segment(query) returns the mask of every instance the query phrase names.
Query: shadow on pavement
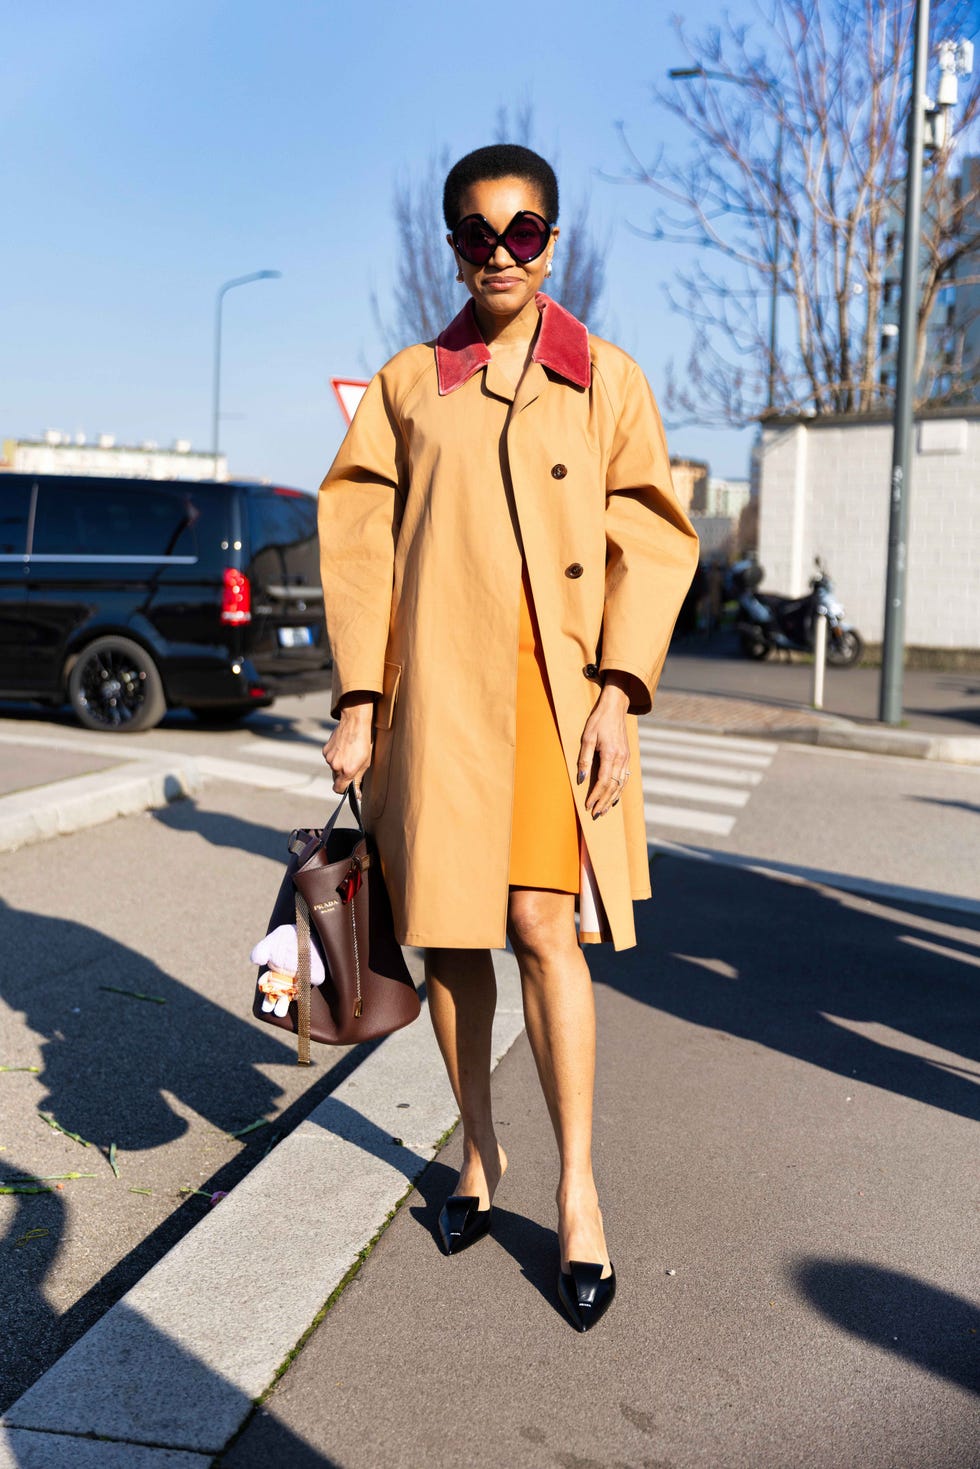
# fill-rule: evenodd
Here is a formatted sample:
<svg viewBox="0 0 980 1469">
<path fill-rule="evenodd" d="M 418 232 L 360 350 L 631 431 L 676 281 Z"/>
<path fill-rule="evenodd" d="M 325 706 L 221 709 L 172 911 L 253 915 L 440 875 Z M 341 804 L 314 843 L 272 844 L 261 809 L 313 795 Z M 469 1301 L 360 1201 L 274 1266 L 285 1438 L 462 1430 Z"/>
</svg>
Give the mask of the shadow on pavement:
<svg viewBox="0 0 980 1469">
<path fill-rule="evenodd" d="M 980 1119 L 980 1065 L 971 1072 L 958 1061 L 980 1061 L 980 917 L 907 903 L 878 903 L 844 892 L 784 881 L 728 865 L 658 856 L 652 864 L 654 900 L 636 906 L 639 948 L 624 956 L 597 949 L 589 959 L 594 979 L 684 1020 L 754 1042 L 837 1073 L 972 1119 Z M 929 1056 L 928 1047 L 952 1054 Z"/>
<path fill-rule="evenodd" d="M 46 1182 L 5 1158 L 0 1164 L 4 1186 L 50 1188 L 51 1192 L 10 1195 L 16 1202 L 8 1227 L 0 1240 L 0 1258 L 3 1262 L 4 1328 L 0 1352 L 0 1408 L 8 1404 L 21 1387 L 34 1380 L 63 1348 L 58 1317 L 45 1298 L 43 1287 L 57 1257 L 67 1215 L 65 1192 L 57 1190 L 55 1182 Z"/>
<path fill-rule="evenodd" d="M 91 1458 L 85 1452 L 95 1434 L 123 1444 L 152 1444 L 209 1456 L 219 1452 L 249 1417 L 253 1400 L 238 1386 L 124 1304 L 101 1327 L 98 1339 L 88 1338 L 53 1373 L 44 1387 L 43 1397 L 27 1395 L 5 1420 L 11 1425 L 6 1446 L 15 1465 L 38 1465 L 50 1432 L 71 1434 L 81 1464 L 96 1466 L 100 1461 L 94 1452 Z M 256 1462 L 281 1464 L 289 1469 L 340 1469 L 329 1459 L 277 1423 L 275 1440 L 282 1457 Z M 265 1420 L 260 1411 L 254 1421 L 259 1430 Z M 45 1455 L 42 1462 L 55 1462 Z"/>
<path fill-rule="evenodd" d="M 226 1134 L 274 1111 L 284 1093 L 262 1068 L 295 1060 L 293 1038 L 232 1014 L 133 949 L 86 925 L 15 908 L 0 899 L 0 918 L 5 940 L 0 966 L 0 996 L 41 1039 L 42 1072 L 35 1078 L 37 1109 L 96 1146 L 79 1151 L 69 1167 L 85 1171 L 107 1170 L 106 1154 L 113 1141 L 122 1152 L 154 1149 L 183 1136 L 190 1126 L 167 1099 L 171 1096 Z M 16 1244 L 29 1203 L 31 1225 L 51 1231 L 3 1254 L 5 1265 L 2 1409 L 76 1340 L 201 1218 L 207 1201 L 192 1195 L 58 1318 L 51 1310 L 43 1290 L 44 1278 L 56 1259 L 66 1219 L 62 1194 L 24 1196 L 10 1244 Z M 231 1189 L 374 1049 L 376 1043 L 334 1051 L 318 1047 L 316 1080 L 268 1127 L 257 1131 L 199 1187 L 205 1192 Z M 100 988 L 106 984 L 160 998 L 164 1004 L 141 1001 Z M 28 1177 L 0 1160 L 0 1172 L 7 1181 L 31 1181 Z"/>
<path fill-rule="evenodd" d="M 555 1266 L 558 1250 L 558 1232 L 494 1203 L 493 1222 L 493 1241 L 511 1256 L 520 1267 L 522 1275 L 540 1294 L 551 1308 L 561 1317 L 562 1312 L 555 1295 Z M 457 1179 L 456 1171 L 436 1159 L 416 1181 L 415 1190 L 424 1203 L 410 1207 L 408 1211 L 414 1220 L 432 1235 L 434 1245 L 438 1248 L 437 1218 L 442 1205 L 452 1191 Z"/>
<path fill-rule="evenodd" d="M 977 1305 L 913 1277 L 859 1260 L 813 1259 L 798 1262 L 794 1271 L 795 1284 L 803 1296 L 828 1319 L 851 1334 L 920 1368 L 980 1394 L 980 1310 Z"/>
<path fill-rule="evenodd" d="M 153 820 L 173 831 L 198 834 L 214 846 L 243 851 L 280 863 L 284 870 L 288 856 L 288 831 L 226 814 L 202 809 L 194 798 L 189 797 L 148 813 Z M 256 916 L 253 943 L 260 939 L 268 915 Z M 269 908 L 271 912 L 277 889 L 269 882 Z M 220 872 L 215 872 L 216 885 L 220 884 Z"/>
</svg>

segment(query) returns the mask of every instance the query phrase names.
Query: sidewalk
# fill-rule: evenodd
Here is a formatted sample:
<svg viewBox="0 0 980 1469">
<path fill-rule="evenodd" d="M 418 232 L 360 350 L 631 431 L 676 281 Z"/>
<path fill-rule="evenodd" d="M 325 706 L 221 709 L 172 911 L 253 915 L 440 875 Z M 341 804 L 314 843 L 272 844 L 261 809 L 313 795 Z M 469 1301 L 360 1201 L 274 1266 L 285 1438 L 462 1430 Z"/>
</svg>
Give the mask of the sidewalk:
<svg viewBox="0 0 980 1469">
<path fill-rule="evenodd" d="M 418 1114 L 392 1110 L 419 1092 L 420 1056 L 390 1069 L 400 1037 L 392 1037 L 298 1133 L 275 1149 L 232 1194 L 8 1412 L 0 1460 L 5 1469 L 165 1469 L 351 1469 L 654 1466 L 694 1469 L 976 1469 L 980 1336 L 971 1191 L 978 1095 L 962 1040 L 977 1028 L 977 992 L 967 984 L 976 917 L 913 909 L 768 875 L 661 855 L 655 863 L 655 902 L 642 906 L 639 949 L 591 955 L 600 1020 L 595 1159 L 620 1294 L 607 1319 L 586 1338 L 574 1334 L 555 1303 L 554 1147 L 526 1036 L 508 1046 L 494 1078 L 495 1116 L 512 1165 L 498 1195 L 493 1236 L 457 1259 L 442 1258 L 433 1239 L 436 1214 L 460 1163 L 457 1136 L 428 1165 L 355 1275 L 346 1270 L 425 1161 L 426 1095 Z M 407 1045 L 429 1044 L 426 1021 L 399 1034 Z M 259 1410 L 249 1403 L 286 1368 Z M 314 1323 L 298 1356 L 286 1349 Z M 372 1062 L 384 1084 L 371 1091 Z"/>
</svg>

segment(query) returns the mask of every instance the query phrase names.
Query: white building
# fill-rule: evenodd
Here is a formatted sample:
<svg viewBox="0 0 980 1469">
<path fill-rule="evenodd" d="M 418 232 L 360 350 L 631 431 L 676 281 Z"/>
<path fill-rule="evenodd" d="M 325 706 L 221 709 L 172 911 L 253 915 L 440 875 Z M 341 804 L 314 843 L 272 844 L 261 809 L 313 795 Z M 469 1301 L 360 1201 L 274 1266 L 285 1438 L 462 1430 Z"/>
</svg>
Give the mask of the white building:
<svg viewBox="0 0 980 1469">
<path fill-rule="evenodd" d="M 882 642 L 893 436 L 890 416 L 824 416 L 805 419 L 770 419 L 764 424 L 757 449 L 760 490 L 759 561 L 766 570 L 764 588 L 795 596 L 805 594 L 817 554 L 825 563 L 849 617 L 869 643 Z M 980 650 L 980 405 L 957 408 L 922 408 L 916 416 L 910 477 L 910 525 L 907 556 L 906 644 L 913 647 Z"/>
<path fill-rule="evenodd" d="M 146 442 L 138 446 L 117 444 L 113 435 L 104 434 L 90 441 L 82 433 L 74 436 L 50 429 L 41 440 L 4 439 L 0 456 L 0 470 L 27 473 L 76 475 L 167 480 L 228 479 L 226 455 L 218 455 L 216 472 L 213 454 L 192 451 L 189 441 L 178 439 L 170 449 L 160 449 L 156 443 Z"/>
<path fill-rule="evenodd" d="M 749 480 L 733 480 L 712 476 L 708 477 L 703 505 L 693 507 L 711 517 L 726 517 L 736 522 L 751 496 L 751 488 Z"/>
</svg>

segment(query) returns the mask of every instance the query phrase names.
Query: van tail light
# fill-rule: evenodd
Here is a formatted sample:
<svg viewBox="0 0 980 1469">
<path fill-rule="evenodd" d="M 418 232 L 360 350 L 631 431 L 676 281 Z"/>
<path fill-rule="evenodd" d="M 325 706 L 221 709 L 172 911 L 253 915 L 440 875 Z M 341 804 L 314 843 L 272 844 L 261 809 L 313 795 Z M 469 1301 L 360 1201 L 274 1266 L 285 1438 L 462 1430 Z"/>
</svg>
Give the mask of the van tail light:
<svg viewBox="0 0 980 1469">
<path fill-rule="evenodd" d="M 223 575 L 223 597 L 220 617 L 223 623 L 236 625 L 249 623 L 251 619 L 251 591 L 248 577 L 242 571 L 226 566 Z"/>
</svg>

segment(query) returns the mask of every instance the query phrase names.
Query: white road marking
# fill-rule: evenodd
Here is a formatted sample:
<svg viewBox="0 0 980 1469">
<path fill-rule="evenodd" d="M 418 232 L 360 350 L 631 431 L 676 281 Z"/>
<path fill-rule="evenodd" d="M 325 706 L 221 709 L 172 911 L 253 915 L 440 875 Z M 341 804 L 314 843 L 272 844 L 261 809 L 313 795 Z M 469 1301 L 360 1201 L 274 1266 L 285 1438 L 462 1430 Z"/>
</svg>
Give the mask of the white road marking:
<svg viewBox="0 0 980 1469">
<path fill-rule="evenodd" d="M 648 767 L 660 774 L 731 785 L 754 786 L 761 782 L 765 773 L 761 770 L 737 768 L 727 769 L 721 765 L 661 757 L 659 753 L 643 752 Z"/>
<path fill-rule="evenodd" d="M 685 730 L 671 726 L 660 726 L 642 722 L 639 726 L 640 736 L 666 740 L 672 743 L 682 741 L 691 745 L 700 745 L 706 748 L 713 747 L 727 751 L 738 751 L 774 755 L 779 748 L 778 744 L 755 739 L 749 739 L 723 735 L 715 735 Z"/>
<path fill-rule="evenodd" d="M 657 830 L 667 828 L 702 832 L 724 837 L 731 834 L 737 817 L 729 813 L 732 808 L 744 809 L 779 748 L 772 744 L 675 730 L 661 731 L 643 724 L 639 730 L 645 810 L 651 838 L 655 839 Z"/>
<path fill-rule="evenodd" d="M 647 823 L 652 826 L 677 828 L 700 831 L 722 836 L 729 836 L 735 824 L 735 817 L 719 815 L 714 813 L 680 807 L 676 807 L 654 802 L 646 802 L 644 808 Z"/>
<path fill-rule="evenodd" d="M 239 754 L 268 759 L 280 758 L 293 762 L 308 764 L 318 771 L 326 768 L 322 754 L 322 745 L 326 740 L 319 743 L 286 741 L 278 739 L 265 741 L 253 739 L 237 747 Z"/>
<path fill-rule="evenodd" d="M 641 736 L 639 742 L 641 752 L 648 757 L 663 755 L 683 758 L 694 755 L 699 759 L 706 762 L 723 764 L 749 769 L 766 769 L 771 764 L 773 756 L 766 754 L 749 754 L 739 751 L 728 753 L 711 748 L 699 748 L 695 750 L 677 741 L 672 742 L 648 741 Z"/>
<path fill-rule="evenodd" d="M 731 789 L 721 786 L 670 779 L 664 779 L 644 774 L 644 794 L 670 797 L 682 800 L 692 800 L 700 803 L 742 808 L 750 799 L 751 792 Z"/>
</svg>

